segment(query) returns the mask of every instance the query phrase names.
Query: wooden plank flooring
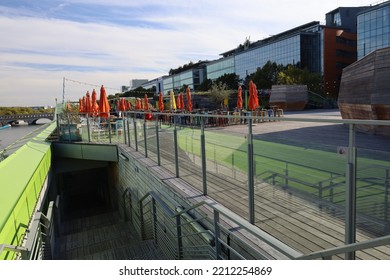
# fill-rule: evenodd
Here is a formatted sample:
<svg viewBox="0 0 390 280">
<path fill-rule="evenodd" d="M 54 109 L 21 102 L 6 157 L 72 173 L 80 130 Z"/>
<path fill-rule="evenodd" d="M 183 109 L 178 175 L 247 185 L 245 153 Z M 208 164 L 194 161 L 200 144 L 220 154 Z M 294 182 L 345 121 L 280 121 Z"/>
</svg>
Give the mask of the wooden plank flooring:
<svg viewBox="0 0 390 280">
<path fill-rule="evenodd" d="M 325 207 L 321 208 L 315 203 L 284 190 L 262 182 L 256 182 L 255 193 L 255 225 L 288 245 L 304 254 L 343 245 L 344 241 L 344 221 L 340 218 L 341 214 L 334 214 Z M 202 174 L 200 166 L 200 160 L 193 155 L 189 156 L 181 150 L 179 157 L 179 167 L 180 178 L 175 178 L 175 170 L 173 145 L 167 144 L 161 151 L 161 166 L 157 166 L 151 158 L 155 158 L 155 146 L 148 146 L 149 158 L 140 157 L 140 153 L 127 145 L 119 144 L 121 150 L 140 159 L 143 165 L 148 166 L 152 173 L 172 187 L 176 192 L 185 198 L 192 204 L 211 198 L 242 217 L 248 220 L 248 194 L 245 174 L 226 168 L 219 167 L 218 174 L 213 169 L 212 164 L 208 164 L 207 180 L 208 196 L 202 196 Z M 383 246 L 377 248 L 366 250 L 362 252 L 357 252 L 357 259 L 390 259 L 390 246 Z M 284 258 L 263 243 L 257 241 L 256 245 L 271 253 L 271 258 Z M 368 233 L 357 229 L 357 242 L 375 238 Z M 165 136 L 160 136 L 160 141 L 171 141 L 168 139 L 161 140 Z M 334 258 L 342 258 L 345 256 L 341 255 Z M 231 177 L 234 172 L 235 179 Z"/>
</svg>

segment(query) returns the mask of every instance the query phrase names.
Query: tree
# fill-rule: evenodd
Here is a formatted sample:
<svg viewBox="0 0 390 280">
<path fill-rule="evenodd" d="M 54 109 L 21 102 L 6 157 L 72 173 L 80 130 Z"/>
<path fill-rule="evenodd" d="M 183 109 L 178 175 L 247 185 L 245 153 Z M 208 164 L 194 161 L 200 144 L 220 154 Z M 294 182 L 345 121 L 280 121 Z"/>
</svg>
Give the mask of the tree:
<svg viewBox="0 0 390 280">
<path fill-rule="evenodd" d="M 228 99 L 231 92 L 231 90 L 227 89 L 227 86 L 223 83 L 219 82 L 221 83 L 213 83 L 210 90 L 209 91 L 210 95 L 210 99 L 214 102 L 218 104 L 220 104 L 221 109 L 225 108 L 224 107 L 224 103 L 223 103 L 225 99 Z"/>
<path fill-rule="evenodd" d="M 320 74 L 310 72 L 306 69 L 301 69 L 290 65 L 285 68 L 285 70 L 278 73 L 278 84 L 284 84 L 291 85 L 296 84 L 307 85 L 308 89 L 309 90 L 316 93 L 322 93 L 322 88 L 323 80 Z"/>
<path fill-rule="evenodd" d="M 225 74 L 221 76 L 214 81 L 215 84 L 220 85 L 218 84 L 223 84 L 225 85 L 227 89 L 229 89 L 233 90 L 238 88 L 239 84 L 239 76 L 234 73 L 229 73 L 231 74 Z"/>
</svg>

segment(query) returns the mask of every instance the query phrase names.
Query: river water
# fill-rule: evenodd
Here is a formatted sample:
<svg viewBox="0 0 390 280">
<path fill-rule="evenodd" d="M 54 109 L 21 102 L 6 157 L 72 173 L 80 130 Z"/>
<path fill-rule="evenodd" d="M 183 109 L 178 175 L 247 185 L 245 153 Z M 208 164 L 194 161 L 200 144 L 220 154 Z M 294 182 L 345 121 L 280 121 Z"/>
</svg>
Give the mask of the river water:
<svg viewBox="0 0 390 280">
<path fill-rule="evenodd" d="M 13 143 L 34 131 L 34 130 L 39 129 L 40 129 L 42 125 L 27 125 L 29 126 L 11 127 L 4 129 L 0 129 L 0 151 L 1 151 Z"/>
</svg>

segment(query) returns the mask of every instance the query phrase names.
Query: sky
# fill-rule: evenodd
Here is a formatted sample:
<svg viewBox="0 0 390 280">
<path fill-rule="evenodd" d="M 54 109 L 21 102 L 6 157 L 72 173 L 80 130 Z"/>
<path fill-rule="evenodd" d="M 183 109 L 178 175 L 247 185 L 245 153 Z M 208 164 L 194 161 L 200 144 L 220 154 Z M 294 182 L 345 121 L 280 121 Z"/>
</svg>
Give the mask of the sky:
<svg viewBox="0 0 390 280">
<path fill-rule="evenodd" d="M 379 2 L 375 0 L 294 0 L 275 0 L 271 1 L 251 0 L 141 0 L 41 0 L 37 1 L 25 0 L 0 0 L 0 107 L 11 106 L 54 106 L 56 102 L 76 101 L 94 88 L 99 93 L 100 86 L 104 85 L 109 95 L 120 91 L 122 85 L 129 86 L 132 79 L 152 79 L 168 74 L 169 70 L 179 67 L 190 62 L 219 59 L 221 53 L 235 48 L 249 38 L 252 42 L 266 38 L 313 21 L 325 22 L 325 14 L 339 7 L 349 7 L 366 6 Z"/>
</svg>

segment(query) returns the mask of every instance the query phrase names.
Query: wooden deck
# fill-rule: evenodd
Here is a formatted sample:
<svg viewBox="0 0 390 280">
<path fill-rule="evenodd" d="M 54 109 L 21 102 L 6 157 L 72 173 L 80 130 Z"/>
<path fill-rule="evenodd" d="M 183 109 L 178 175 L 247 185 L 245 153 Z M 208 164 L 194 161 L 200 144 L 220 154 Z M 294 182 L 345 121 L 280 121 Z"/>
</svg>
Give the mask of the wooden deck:
<svg viewBox="0 0 390 280">
<path fill-rule="evenodd" d="M 316 201 L 309 200 L 288 191 L 263 182 L 256 182 L 255 189 L 255 225 L 303 254 L 309 253 L 337 246 L 344 245 L 344 222 L 341 213 L 320 204 Z M 161 150 L 161 166 L 157 166 L 155 160 L 155 148 L 148 146 L 149 157 L 145 158 L 142 154 L 142 146 L 138 146 L 141 152 L 137 152 L 132 148 L 123 144 L 119 144 L 121 150 L 138 159 L 141 163 L 149 168 L 153 174 L 165 182 L 190 203 L 194 204 L 206 199 L 212 199 L 244 218 L 248 220 L 248 193 L 245 174 L 235 171 L 235 178 L 231 177 L 232 169 L 223 170 L 222 166 L 214 167 L 212 163 L 207 165 L 207 178 L 208 196 L 202 196 L 202 175 L 199 158 L 181 151 L 179 157 L 179 164 L 180 178 L 175 178 L 175 171 L 173 146 L 167 143 Z M 357 258 L 366 260 L 371 259 L 390 259 L 390 245 L 357 252 Z M 375 238 L 372 234 L 358 228 L 356 234 L 358 242 Z M 281 256 L 273 252 L 271 248 L 261 242 L 257 242 L 257 246 L 261 247 L 270 253 L 271 258 L 279 259 Z M 160 142 L 169 143 L 170 139 L 160 135 Z M 342 259 L 344 255 L 334 257 Z M 219 168 L 218 172 L 212 169 Z"/>
</svg>

